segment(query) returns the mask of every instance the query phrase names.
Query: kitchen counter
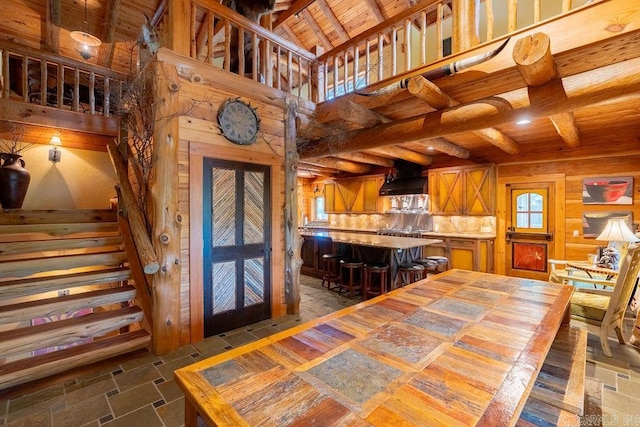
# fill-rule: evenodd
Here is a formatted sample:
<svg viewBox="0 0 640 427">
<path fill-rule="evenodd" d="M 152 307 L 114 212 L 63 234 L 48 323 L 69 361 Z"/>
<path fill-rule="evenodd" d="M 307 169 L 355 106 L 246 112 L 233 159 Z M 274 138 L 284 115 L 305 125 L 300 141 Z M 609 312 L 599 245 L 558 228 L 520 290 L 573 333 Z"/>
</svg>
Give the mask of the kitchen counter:
<svg viewBox="0 0 640 427">
<path fill-rule="evenodd" d="M 341 232 L 348 232 L 361 233 L 376 234 L 379 229 L 370 229 L 347 227 L 340 227 L 333 225 L 308 225 L 306 226 L 299 227 L 300 231 L 306 230 L 315 231 L 321 230 Z"/>
<path fill-rule="evenodd" d="M 304 231 L 300 233 L 304 238 L 317 239 L 321 238 L 330 239 L 334 243 L 348 244 L 351 248 L 351 256 L 366 262 L 383 262 L 388 264 L 390 274 L 388 278 L 391 290 L 399 286 L 398 268 L 400 264 L 413 262 L 423 256 L 423 247 L 436 244 L 442 243 L 442 240 L 436 239 L 391 236 L 372 234 L 318 231 Z"/>
</svg>

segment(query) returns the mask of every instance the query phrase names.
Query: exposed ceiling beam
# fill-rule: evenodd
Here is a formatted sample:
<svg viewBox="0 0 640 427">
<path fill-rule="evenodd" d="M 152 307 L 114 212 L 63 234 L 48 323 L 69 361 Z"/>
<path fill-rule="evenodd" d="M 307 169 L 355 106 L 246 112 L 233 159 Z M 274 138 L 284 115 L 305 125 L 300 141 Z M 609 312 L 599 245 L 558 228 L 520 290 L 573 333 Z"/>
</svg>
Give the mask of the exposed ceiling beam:
<svg viewBox="0 0 640 427">
<path fill-rule="evenodd" d="M 342 153 L 334 156 L 334 157 L 352 161 L 357 162 L 371 164 L 379 166 L 388 167 L 393 167 L 394 163 L 392 159 L 391 159 L 362 152 L 357 153 Z"/>
<path fill-rule="evenodd" d="M 438 86 L 421 76 L 415 76 L 409 79 L 408 90 L 410 93 L 423 100 L 433 107 L 439 110 L 443 108 L 459 105 L 459 102 L 449 96 L 441 90 Z M 501 149 L 506 152 L 511 154 L 515 154 L 519 152 L 519 148 L 517 144 L 507 136 L 496 129 L 491 128 L 474 131 L 477 136 Z"/>
<path fill-rule="evenodd" d="M 297 137 L 312 139 L 316 139 L 327 136 L 340 134 L 344 132 L 343 130 L 321 123 L 303 114 L 296 116 Z"/>
<path fill-rule="evenodd" d="M 313 3 L 316 0 L 297 0 L 291 7 L 281 13 L 273 24 L 273 29 L 277 28 L 281 25 L 288 19 L 293 16 L 299 13 Z M 304 46 L 301 43 L 300 46 Z"/>
<path fill-rule="evenodd" d="M 390 122 L 391 120 L 383 115 L 370 110 L 353 102 L 348 102 L 340 105 L 339 117 L 347 122 L 354 123 L 364 128 L 371 127 L 384 123 Z"/>
<path fill-rule="evenodd" d="M 338 158 L 332 157 L 325 157 L 321 158 L 311 158 L 305 159 L 305 162 L 322 167 L 327 168 L 331 168 L 336 169 L 347 172 L 358 174 L 364 174 L 370 172 L 371 168 L 370 166 L 366 164 L 349 161 Z"/>
<path fill-rule="evenodd" d="M 415 147 L 431 148 L 440 152 L 451 156 L 465 159 L 470 157 L 470 151 L 455 144 L 441 137 L 411 142 L 405 147 L 411 149 L 416 149 Z"/>
<path fill-rule="evenodd" d="M 299 171 L 300 170 L 312 173 L 316 175 L 322 176 L 326 176 L 331 177 L 338 173 L 338 169 L 326 168 L 315 165 L 313 165 L 306 163 L 299 162 L 297 167 Z"/>
<path fill-rule="evenodd" d="M 299 13 L 301 17 L 310 28 L 315 36 L 317 37 L 320 43 L 325 49 L 330 50 L 333 48 L 333 45 L 324 32 L 320 27 L 315 19 L 307 9 L 303 9 Z"/>
<path fill-rule="evenodd" d="M 374 17 L 379 23 L 387 20 L 388 18 L 385 11 L 384 12 L 384 7 L 382 3 L 378 0 L 365 0 L 365 2 L 371 11 Z"/>
<path fill-rule="evenodd" d="M 168 1 L 170 0 L 162 0 L 160 4 L 154 13 L 150 21 L 150 26 L 154 27 L 159 23 L 162 16 L 166 13 L 168 6 Z"/>
<path fill-rule="evenodd" d="M 306 151 L 301 153 L 301 158 L 326 156 L 336 152 L 356 151 L 428 138 L 443 136 L 453 133 L 480 130 L 507 123 L 515 123 L 522 115 L 533 119 L 568 112 L 640 91 L 640 81 L 635 70 L 640 69 L 640 58 L 636 58 L 552 81 L 543 86 L 517 89 L 503 94 L 466 103 L 429 113 L 422 117 L 407 119 L 377 126 L 373 128 L 347 132 L 342 135 L 332 136 L 329 140 L 321 139 Z"/>
<path fill-rule="evenodd" d="M 287 38 L 293 43 L 304 48 L 305 46 L 292 30 L 287 24 L 282 24 L 281 26 L 280 24 L 280 28 L 284 33 L 286 38 Z"/>
<path fill-rule="evenodd" d="M 98 58 L 98 64 L 108 68 L 112 65 L 115 48 L 115 33 L 119 20 L 119 15 L 121 0 L 108 0 L 107 2 L 105 16 L 107 19 L 103 42 L 99 49 Z"/>
<path fill-rule="evenodd" d="M 513 56 L 517 67 L 525 81 L 529 86 L 534 87 L 541 86 L 551 81 L 560 77 L 556 64 L 551 53 L 549 37 L 542 33 L 537 33 L 532 35 L 519 39 L 514 47 Z M 566 112 L 552 115 L 548 116 L 558 133 L 569 147 L 575 147 L 580 145 L 580 136 L 576 125 L 574 116 L 572 112 Z"/>
<path fill-rule="evenodd" d="M 44 41 L 45 39 L 45 50 L 57 54 L 60 52 L 60 36 L 61 14 L 61 0 L 46 0 L 46 11 L 45 34 Z"/>
<path fill-rule="evenodd" d="M 316 0 L 316 4 L 320 9 L 327 20 L 328 20 L 332 27 L 337 33 L 341 43 L 345 43 L 350 38 L 347 32 L 330 7 L 325 0 Z"/>
<path fill-rule="evenodd" d="M 383 146 L 385 147 L 372 148 L 366 151 L 376 154 L 386 155 L 393 158 L 397 158 L 425 166 L 429 166 L 432 162 L 432 158 L 430 156 L 420 153 L 398 146 Z"/>
</svg>

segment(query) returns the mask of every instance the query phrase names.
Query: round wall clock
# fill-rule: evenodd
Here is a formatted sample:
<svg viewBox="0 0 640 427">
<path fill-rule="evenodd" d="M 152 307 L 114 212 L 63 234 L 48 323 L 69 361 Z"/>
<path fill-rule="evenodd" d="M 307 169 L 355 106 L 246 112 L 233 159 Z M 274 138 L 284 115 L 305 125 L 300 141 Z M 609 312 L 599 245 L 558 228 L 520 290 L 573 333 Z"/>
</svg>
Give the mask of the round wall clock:
<svg viewBox="0 0 640 427">
<path fill-rule="evenodd" d="M 218 121 L 222 134 L 231 142 L 242 145 L 249 145 L 255 142 L 259 129 L 260 121 L 255 109 L 248 104 L 238 99 L 230 99 L 221 104 L 218 114 Z"/>
</svg>

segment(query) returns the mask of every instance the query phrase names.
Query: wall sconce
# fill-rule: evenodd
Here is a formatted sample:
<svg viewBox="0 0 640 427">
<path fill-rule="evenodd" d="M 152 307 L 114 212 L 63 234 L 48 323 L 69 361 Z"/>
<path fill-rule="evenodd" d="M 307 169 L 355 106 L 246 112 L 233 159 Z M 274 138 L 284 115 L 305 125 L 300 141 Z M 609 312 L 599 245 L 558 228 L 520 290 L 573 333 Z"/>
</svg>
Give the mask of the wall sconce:
<svg viewBox="0 0 640 427">
<path fill-rule="evenodd" d="M 52 163 L 56 163 L 60 161 L 61 159 L 61 153 L 58 149 L 58 146 L 61 146 L 61 141 L 59 136 L 57 135 L 53 135 L 50 141 L 50 144 L 54 146 L 54 147 L 49 150 L 49 155 L 48 160 L 52 162 Z"/>
<path fill-rule="evenodd" d="M 316 184 L 313 190 L 313 192 L 314 194 L 320 192 L 320 190 L 318 184 Z"/>
</svg>

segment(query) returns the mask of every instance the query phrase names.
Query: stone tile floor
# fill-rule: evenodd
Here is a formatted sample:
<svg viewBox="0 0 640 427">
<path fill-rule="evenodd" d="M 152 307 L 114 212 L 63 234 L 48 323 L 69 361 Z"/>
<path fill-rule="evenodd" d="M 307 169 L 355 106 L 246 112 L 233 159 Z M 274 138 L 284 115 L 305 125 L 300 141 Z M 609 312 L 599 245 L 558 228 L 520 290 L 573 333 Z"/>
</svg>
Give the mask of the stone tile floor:
<svg viewBox="0 0 640 427">
<path fill-rule="evenodd" d="M 110 366 L 82 377 L 31 389 L 27 392 L 0 399 L 0 426 L 23 427 L 74 427 L 79 426 L 102 427 L 167 427 L 182 426 L 184 422 L 184 396 L 173 380 L 173 370 L 258 339 L 359 302 L 359 300 L 342 297 L 321 287 L 319 280 L 301 275 L 301 315 L 267 320 L 208 338 L 202 342 L 184 347 L 169 355 L 159 356 L 147 354 Z M 585 415 L 581 420 L 581 426 L 640 426 L 640 349 L 611 342 L 614 358 L 604 357 L 597 336 L 589 335 L 585 404 Z M 626 331 L 631 330 L 630 322 Z"/>
</svg>

